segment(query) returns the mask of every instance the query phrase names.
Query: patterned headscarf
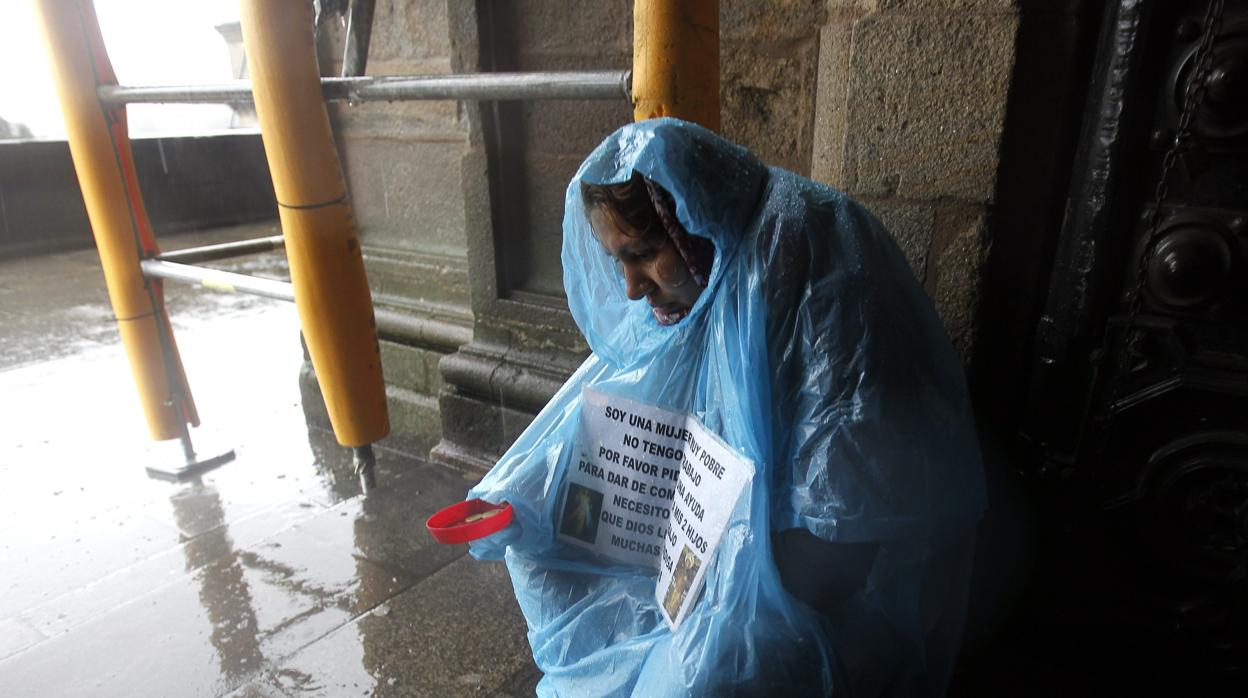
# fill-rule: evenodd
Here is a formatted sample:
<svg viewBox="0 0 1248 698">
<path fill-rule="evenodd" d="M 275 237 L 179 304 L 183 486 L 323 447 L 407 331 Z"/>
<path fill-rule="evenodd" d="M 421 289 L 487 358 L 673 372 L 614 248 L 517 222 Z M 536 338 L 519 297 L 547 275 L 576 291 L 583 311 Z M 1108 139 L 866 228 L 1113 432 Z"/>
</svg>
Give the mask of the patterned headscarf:
<svg viewBox="0 0 1248 698">
<path fill-rule="evenodd" d="M 684 261 L 696 283 L 703 288 L 707 286 L 714 259 L 715 247 L 711 240 L 702 237 L 690 235 L 676 217 L 674 199 L 668 192 L 648 178 L 643 178 L 651 201 L 664 229 L 667 233 Z"/>
</svg>

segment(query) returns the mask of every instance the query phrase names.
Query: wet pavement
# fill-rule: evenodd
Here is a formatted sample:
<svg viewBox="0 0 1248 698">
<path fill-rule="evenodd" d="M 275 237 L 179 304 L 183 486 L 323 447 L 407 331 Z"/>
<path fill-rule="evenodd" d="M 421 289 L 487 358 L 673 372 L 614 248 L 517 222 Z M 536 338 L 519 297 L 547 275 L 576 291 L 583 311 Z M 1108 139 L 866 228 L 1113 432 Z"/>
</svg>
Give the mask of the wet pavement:
<svg viewBox="0 0 1248 698">
<path fill-rule="evenodd" d="M 378 488 L 362 496 L 346 450 L 305 421 L 297 379 L 302 359 L 294 305 L 252 297 L 227 295 L 171 284 L 165 289 L 177 339 L 204 425 L 193 434 L 201 454 L 233 447 L 237 459 L 186 484 L 149 479 L 144 464 L 181 462 L 176 442 L 150 445 L 115 329 L 94 250 L 85 250 L 0 263 L 0 696 L 494 696 L 532 695 L 537 676 L 505 569 L 499 564 L 474 561 L 463 546 L 439 546 L 428 537 L 423 522 L 434 510 L 461 498 L 472 483 L 453 471 L 386 449 L 378 449 Z M 164 246 L 173 248 L 274 234 L 272 225 L 176 237 Z M 238 271 L 282 277 L 282 256 L 274 253 L 217 265 Z"/>
</svg>

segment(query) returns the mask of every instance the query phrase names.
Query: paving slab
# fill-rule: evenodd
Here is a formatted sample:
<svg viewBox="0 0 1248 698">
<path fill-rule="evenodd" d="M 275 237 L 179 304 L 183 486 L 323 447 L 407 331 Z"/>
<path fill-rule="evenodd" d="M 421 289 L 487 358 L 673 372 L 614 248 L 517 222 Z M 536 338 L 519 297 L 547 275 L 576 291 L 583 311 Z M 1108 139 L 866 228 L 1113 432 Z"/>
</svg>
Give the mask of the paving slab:
<svg viewBox="0 0 1248 698">
<path fill-rule="evenodd" d="M 331 435 L 309 424 L 298 382 L 303 360 L 296 313 L 290 304 L 172 285 L 165 288 L 178 343 L 204 424 L 193 432 L 200 452 L 233 447 L 236 460 L 183 483 L 148 478 L 145 464 L 179 461 L 178 444 L 150 445 L 107 302 L 95 252 L 87 250 L 0 263 L 4 328 L 0 335 L 0 479 L 0 676 L 0 696 L 54 695 L 286 697 L 300 692 L 298 674 L 278 673 L 287 667 L 315 676 L 302 662 L 321 653 L 340 663 L 357 655 L 366 674 L 373 657 L 386 657 L 385 689 L 394 696 L 426 686 L 512 695 L 534 676 L 519 612 L 501 567 L 466 565 L 466 546 L 438 546 L 423 528 L 429 514 L 463 497 L 472 481 L 462 475 L 379 445 L 376 488 L 363 494 L 348 452 Z M 496 651 L 493 657 L 443 644 L 452 596 L 467 588 L 464 598 L 494 611 L 489 621 L 461 611 L 466 625 L 489 628 L 489 638 L 465 637 Z M 229 261 L 236 270 L 280 277 L 280 255 Z M 188 246 L 256 236 L 270 231 L 232 229 L 178 240 Z M 411 648 L 441 648 L 407 661 Z M 362 631 L 366 644 L 345 642 Z M 412 677 L 429 672 L 432 684 Z"/>
<path fill-rule="evenodd" d="M 299 696 L 324 697 L 355 695 L 388 696 L 444 696 L 491 695 L 518 676 L 529 676 L 535 672 L 525 634 L 525 624 L 515 601 L 505 567 L 499 562 L 480 562 L 466 556 L 320 642 L 315 643 L 269 674 L 270 685 Z"/>
<path fill-rule="evenodd" d="M 20 695 L 23 687 L 38 686 L 49 695 L 166 695 L 215 696 L 236 688 L 270 664 L 299 651 L 414 584 L 417 577 L 377 565 L 354 555 L 350 538 L 356 509 L 352 500 L 248 548 L 232 549 L 228 540 L 213 542 L 214 535 L 204 535 L 182 548 L 193 571 L 149 594 L 128 600 L 107 613 L 0 662 L 0 695 Z M 195 543 L 206 542 L 201 551 Z"/>
</svg>

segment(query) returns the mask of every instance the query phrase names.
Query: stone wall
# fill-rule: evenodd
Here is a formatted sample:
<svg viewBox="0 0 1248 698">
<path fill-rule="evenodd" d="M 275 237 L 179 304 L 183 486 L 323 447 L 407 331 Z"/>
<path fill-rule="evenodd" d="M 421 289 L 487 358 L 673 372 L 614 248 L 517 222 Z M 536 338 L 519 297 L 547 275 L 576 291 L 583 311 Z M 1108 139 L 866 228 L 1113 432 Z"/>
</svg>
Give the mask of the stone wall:
<svg viewBox="0 0 1248 698">
<path fill-rule="evenodd" d="M 933 300 L 957 348 L 968 362 L 973 351 L 981 271 L 986 255 L 987 220 L 993 200 L 1018 19 L 1015 0 L 827 0 L 827 22 L 821 30 L 812 176 L 846 191 L 869 206 L 892 231 Z"/>
<path fill-rule="evenodd" d="M 769 165 L 781 167 L 806 175 L 810 175 L 814 138 L 814 112 L 818 80 L 820 30 L 826 18 L 823 0 L 785 0 L 738 2 L 721 0 L 721 109 L 724 136 L 747 147 Z"/>
<path fill-rule="evenodd" d="M 132 139 L 131 144 L 135 165 L 146 208 L 159 243 L 168 248 L 168 235 L 276 218 L 276 203 L 259 134 L 240 132 L 213 136 L 188 136 Z M 94 242 L 67 141 L 59 140 L 0 141 L 0 257 L 42 254 L 57 250 L 88 247 Z"/>
<path fill-rule="evenodd" d="M 471 471 L 489 467 L 584 356 L 586 348 L 565 307 L 559 261 L 564 186 L 580 161 L 606 134 L 631 119 L 631 106 L 620 102 L 423 102 L 332 106 L 331 112 L 358 217 L 368 270 L 383 322 L 383 359 L 391 393 L 396 446 L 420 452 L 436 443 L 435 458 Z M 1017 14 L 1009 0 L 722 0 L 721 5 L 721 92 L 724 133 L 773 164 L 828 182 L 864 201 L 892 229 L 965 355 L 971 350 L 986 218 L 992 201 Z M 520 0 L 504 3 L 445 0 L 378 0 L 367 75 L 494 71 L 621 69 L 631 64 L 632 6 L 627 0 Z M 337 74 L 342 29 L 331 21 L 321 40 L 324 73 Z"/>
</svg>

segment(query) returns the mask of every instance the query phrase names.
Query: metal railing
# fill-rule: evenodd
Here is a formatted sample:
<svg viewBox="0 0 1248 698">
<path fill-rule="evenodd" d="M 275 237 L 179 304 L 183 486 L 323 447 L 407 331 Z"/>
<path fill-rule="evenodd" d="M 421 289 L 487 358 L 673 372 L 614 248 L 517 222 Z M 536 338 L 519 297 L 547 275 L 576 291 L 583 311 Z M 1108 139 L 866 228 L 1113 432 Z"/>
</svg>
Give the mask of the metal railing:
<svg viewBox="0 0 1248 698">
<path fill-rule="evenodd" d="M 326 100 L 361 102 L 427 100 L 625 100 L 631 99 L 631 71 L 496 73 L 379 77 L 321 78 L 322 94 Z M 218 260 L 278 249 L 284 246 L 282 235 L 172 251 L 141 262 L 143 276 L 201 285 L 205 288 L 229 292 L 246 293 L 293 302 L 293 291 L 290 282 L 195 266 L 199 262 Z M 139 103 L 224 103 L 253 101 L 251 81 L 241 80 L 228 83 L 197 85 L 132 87 L 104 84 L 97 89 L 100 102 L 106 109 Z"/>
<path fill-rule="evenodd" d="M 360 102 L 422 100 L 605 100 L 631 99 L 631 71 L 601 71 L 597 72 L 546 72 L 376 77 L 321 78 L 322 92 L 326 100 Z M 252 100 L 251 81 L 241 80 L 228 83 L 199 85 L 135 87 L 131 86 L 103 85 L 98 88 L 99 99 L 105 107 L 114 107 L 137 103 L 202 103 L 247 102 Z"/>
<path fill-rule="evenodd" d="M 244 293 L 293 302 L 294 298 L 293 285 L 286 281 L 270 279 L 188 264 L 170 262 L 158 258 L 142 260 L 140 264 L 143 275 L 148 278 L 156 278 L 197 284 L 208 289 L 234 293 Z"/>
<path fill-rule="evenodd" d="M 321 78 L 322 96 L 328 101 L 383 102 L 418 100 L 631 100 L 631 71 L 604 71 L 596 72 L 494 73 L 459 75 Z M 188 283 L 218 291 L 248 294 L 294 302 L 294 285 L 288 281 L 253 276 L 197 265 L 205 262 L 282 249 L 285 240 L 281 235 L 170 251 L 139 262 L 143 277 Z M 104 85 L 97 87 L 97 95 L 103 108 L 116 108 L 135 103 L 236 103 L 253 101 L 251 81 L 243 80 L 222 84 L 138 87 Z M 180 477 L 198 470 L 199 466 L 218 462 L 233 453 L 192 466 L 195 457 L 187 430 L 183 424 L 183 443 L 188 465 L 181 469 L 170 471 L 148 468 L 154 475 Z M 374 457 L 370 446 L 352 448 L 364 491 L 372 486 Z M 404 319 L 388 312 L 376 313 L 376 327 L 383 334 L 404 324 Z"/>
</svg>

